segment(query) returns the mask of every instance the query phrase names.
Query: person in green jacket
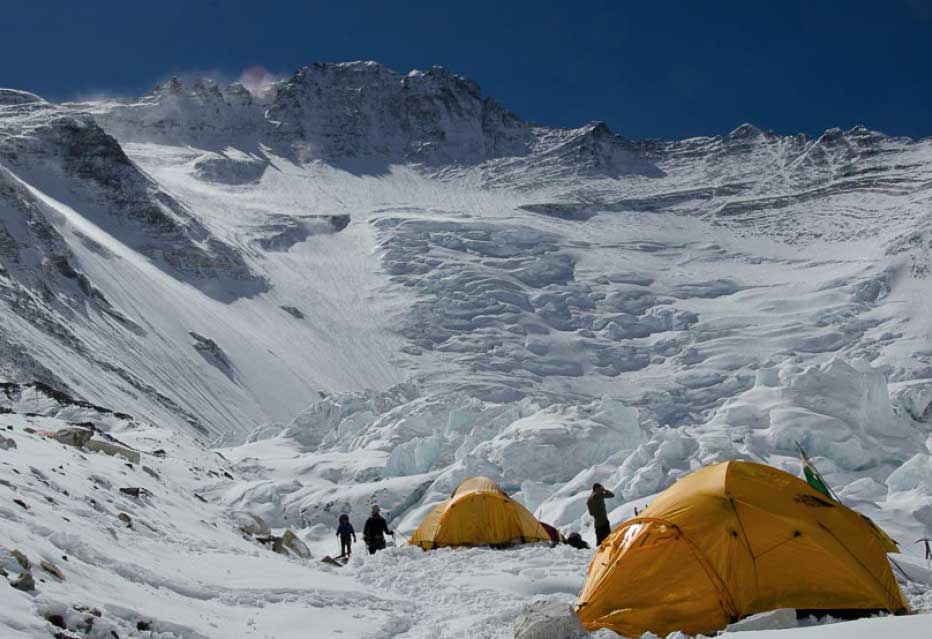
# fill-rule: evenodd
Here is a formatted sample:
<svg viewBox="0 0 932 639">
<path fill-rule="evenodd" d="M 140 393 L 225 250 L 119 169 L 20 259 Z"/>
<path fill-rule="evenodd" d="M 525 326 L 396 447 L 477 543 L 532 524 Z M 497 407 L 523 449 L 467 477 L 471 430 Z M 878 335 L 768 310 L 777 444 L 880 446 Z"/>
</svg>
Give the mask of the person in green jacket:
<svg viewBox="0 0 932 639">
<path fill-rule="evenodd" d="M 587 500 L 587 510 L 594 520 L 597 543 L 600 545 L 605 538 L 611 533 L 611 526 L 607 516 L 605 502 L 605 498 L 613 498 L 614 494 L 606 489 L 599 483 L 594 483 L 591 494 Z"/>
</svg>

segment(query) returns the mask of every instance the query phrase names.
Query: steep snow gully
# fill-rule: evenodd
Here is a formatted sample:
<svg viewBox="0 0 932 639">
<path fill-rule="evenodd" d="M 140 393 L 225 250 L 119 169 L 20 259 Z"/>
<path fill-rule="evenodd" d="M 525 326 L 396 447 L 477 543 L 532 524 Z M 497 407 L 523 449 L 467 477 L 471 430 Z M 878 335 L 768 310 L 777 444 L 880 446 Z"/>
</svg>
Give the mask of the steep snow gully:
<svg viewBox="0 0 932 639">
<path fill-rule="evenodd" d="M 545 522 L 595 541 L 583 501 L 596 480 L 616 493 L 610 518 L 617 525 L 690 470 L 730 458 L 756 460 L 800 474 L 795 442 L 803 444 L 842 499 L 879 523 L 902 545 L 897 578 L 919 615 L 765 632 L 766 638 L 925 637 L 932 631 L 932 571 L 915 540 L 932 536 L 932 278 L 932 141 L 890 137 L 864 127 L 785 137 L 744 124 L 726 135 L 674 141 L 628 141 L 598 122 L 567 130 L 528 124 L 482 93 L 475 83 L 438 67 L 402 75 L 373 62 L 311 65 L 256 94 L 236 84 L 171 81 L 140 98 L 57 104 L 15 89 L 0 90 L 0 569 L 12 587 L 0 587 L 0 634 L 4 637 L 401 637 L 508 637 L 529 601 L 573 602 L 592 553 L 564 547 L 419 551 L 402 540 L 465 476 L 488 475 Z M 337 552 L 336 517 L 346 511 L 359 531 L 372 503 L 382 506 L 399 546 L 338 568 L 318 561 Z M 45 435 L 78 424 L 94 426 L 93 445 L 75 447 Z M 296 552 L 272 552 L 286 529 L 297 533 Z"/>
</svg>

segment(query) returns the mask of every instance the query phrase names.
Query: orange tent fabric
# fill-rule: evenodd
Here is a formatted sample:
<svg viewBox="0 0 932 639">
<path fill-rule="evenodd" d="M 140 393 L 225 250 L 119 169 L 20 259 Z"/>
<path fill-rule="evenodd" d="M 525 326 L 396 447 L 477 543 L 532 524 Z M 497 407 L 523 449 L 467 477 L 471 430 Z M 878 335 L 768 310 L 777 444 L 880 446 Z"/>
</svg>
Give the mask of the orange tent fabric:
<svg viewBox="0 0 932 639">
<path fill-rule="evenodd" d="M 744 616 L 780 608 L 908 611 L 908 606 L 891 571 L 882 540 L 863 516 L 819 493 L 802 480 L 775 468 L 750 462 L 732 461 L 710 466 L 690 474 L 659 495 L 641 515 L 622 524 L 603 542 L 589 566 L 588 576 L 577 603 L 577 613 L 587 630 L 606 628 L 634 638 L 648 631 L 660 636 L 679 630 L 690 634 L 711 633 Z"/>
<path fill-rule="evenodd" d="M 502 545 L 543 541 L 550 542 L 550 535 L 524 506 L 508 497 L 496 483 L 486 477 L 474 477 L 464 481 L 455 489 L 450 498 L 439 504 L 427 515 L 410 538 L 409 543 L 428 549 L 450 546 Z"/>
</svg>

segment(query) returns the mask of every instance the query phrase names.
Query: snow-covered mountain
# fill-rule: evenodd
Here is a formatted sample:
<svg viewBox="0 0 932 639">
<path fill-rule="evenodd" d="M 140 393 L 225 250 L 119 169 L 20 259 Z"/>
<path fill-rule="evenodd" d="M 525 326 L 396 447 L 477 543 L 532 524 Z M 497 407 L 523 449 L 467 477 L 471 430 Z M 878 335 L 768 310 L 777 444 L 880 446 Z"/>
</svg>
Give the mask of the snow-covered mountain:
<svg viewBox="0 0 932 639">
<path fill-rule="evenodd" d="M 43 429 L 86 418 L 119 437 L 151 437 L 151 449 L 171 441 L 193 469 L 216 463 L 206 446 L 221 446 L 231 479 L 172 476 L 172 492 L 200 491 L 223 534 L 178 525 L 182 535 L 237 553 L 225 510 L 252 511 L 276 527 L 298 527 L 315 552 L 330 535 L 335 513 L 346 511 L 357 522 L 375 500 L 404 533 L 467 475 L 490 475 L 547 522 L 591 534 L 584 506 L 586 487 L 598 479 L 618 493 L 616 523 L 692 468 L 733 457 L 761 460 L 798 473 L 795 441 L 804 444 L 840 494 L 901 538 L 916 582 L 924 579 L 912 540 L 932 533 L 932 343 L 927 319 L 932 251 L 932 139 L 892 138 L 864 127 L 785 137 L 744 124 L 726 135 L 670 141 L 624 139 L 599 122 L 564 130 L 525 122 L 482 93 L 475 83 L 438 67 L 402 75 L 373 62 L 310 65 L 256 93 L 239 84 L 170 81 L 141 98 L 58 104 L 12 89 L 0 89 L 0 373 L 7 381 L 8 423 L 16 432 L 35 418 Z M 30 442 L 0 453 L 9 468 L 69 460 Z M 394 634 L 454 637 L 461 623 L 434 617 Z M 18 543 L 50 525 L 6 509 Z M 81 411 L 46 399 L 36 388 L 53 388 L 83 402 Z M 221 636 L 191 618 L 171 636 Z M 493 637 L 509 613 L 480 598 L 492 610 L 483 622 Z M 80 531 L 67 539 L 103 551 L 106 541 Z M 359 579 L 377 580 L 374 563 L 358 562 Z M 169 550 L 139 546 L 147 571 L 159 572 L 146 558 Z M 374 599 L 402 619 L 413 610 Z M 184 503 L 176 502 L 163 515 L 187 517 Z M 127 416 L 102 420 L 89 405 Z M 80 520 L 103 516 L 78 508 L 68 516 Z M 0 491 L 24 490 L 11 475 Z M 579 587 L 580 574 L 550 592 Z M 110 567 L 113 579 L 129 579 L 126 569 Z M 55 552 L 53 535 L 36 552 Z M 923 587 L 911 584 L 915 602 L 923 601 Z M 87 572 L 88 588 L 105 576 Z M 209 605 L 202 615 L 225 615 Z"/>
</svg>

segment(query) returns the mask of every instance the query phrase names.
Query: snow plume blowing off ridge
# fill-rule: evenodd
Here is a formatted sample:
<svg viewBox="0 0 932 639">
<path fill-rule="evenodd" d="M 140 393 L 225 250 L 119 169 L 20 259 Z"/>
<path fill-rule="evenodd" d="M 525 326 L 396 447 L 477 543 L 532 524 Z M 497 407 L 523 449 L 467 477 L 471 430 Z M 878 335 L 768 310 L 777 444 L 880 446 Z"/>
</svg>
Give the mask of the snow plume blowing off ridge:
<svg viewBox="0 0 932 639">
<path fill-rule="evenodd" d="M 276 84 L 280 79 L 275 76 L 264 67 L 260 65 L 253 65 L 244 69 L 241 74 L 238 81 L 243 86 L 254 96 L 261 96 Z"/>
<path fill-rule="evenodd" d="M 897 139 L 863 127 L 784 137 L 746 124 L 727 134 L 676 141 L 630 141 L 597 122 L 566 130 L 529 123 L 482 93 L 477 83 L 440 67 L 400 74 L 373 62 L 315 63 L 283 79 L 252 66 L 232 85 L 191 78 L 164 82 L 143 97 L 56 104 L 17 90 L 0 90 L 0 567 L 11 588 L 0 588 L 1 636 L 167 637 L 506 637 L 531 600 L 571 604 L 582 585 L 590 554 L 567 547 L 422 551 L 404 546 L 404 537 L 467 476 L 487 475 L 546 523 L 596 541 L 584 501 L 595 481 L 615 492 L 608 515 L 616 526 L 685 474 L 719 460 L 750 459 L 800 474 L 796 443 L 804 446 L 838 496 L 900 541 L 901 588 L 919 612 L 932 608 L 930 569 L 914 540 L 932 536 L 932 356 L 926 322 L 930 283 L 932 140 Z M 317 561 L 337 552 L 336 519 L 346 512 L 359 534 L 373 503 L 380 505 L 399 546 L 369 557 L 358 547 L 345 568 Z M 926 637 L 929 617 L 857 621 L 844 632 Z M 77 427 L 63 442 L 44 435 Z M 831 635 L 831 626 L 799 632 Z"/>
</svg>

